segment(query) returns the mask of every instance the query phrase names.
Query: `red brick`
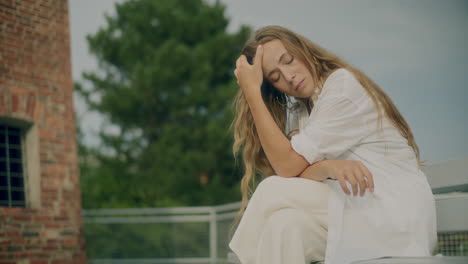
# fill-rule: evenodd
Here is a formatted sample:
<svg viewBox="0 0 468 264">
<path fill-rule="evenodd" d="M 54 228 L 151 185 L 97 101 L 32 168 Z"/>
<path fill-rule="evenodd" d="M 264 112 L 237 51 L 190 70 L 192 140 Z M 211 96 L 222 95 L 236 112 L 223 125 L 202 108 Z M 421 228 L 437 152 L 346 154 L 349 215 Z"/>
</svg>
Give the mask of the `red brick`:
<svg viewBox="0 0 468 264">
<path fill-rule="evenodd" d="M 11 240 L 9 239 L 0 239 L 0 245 L 7 245 L 11 243 Z"/>
<path fill-rule="evenodd" d="M 77 244 L 77 240 L 74 238 L 67 238 L 69 239 L 64 239 L 63 242 L 64 244 L 69 245 L 75 245 Z"/>
<path fill-rule="evenodd" d="M 32 252 L 31 254 L 31 258 L 43 259 L 47 259 L 51 257 L 51 254 L 48 252 Z"/>
<path fill-rule="evenodd" d="M 4 94 L 0 94 L 0 114 L 4 114 L 6 111 L 6 105 L 5 98 Z"/>
<path fill-rule="evenodd" d="M 20 222 L 27 221 L 31 221 L 32 219 L 32 217 L 30 216 L 13 216 L 13 220 L 16 221 L 22 221 Z"/>
<path fill-rule="evenodd" d="M 55 245 L 46 245 L 48 246 L 44 246 L 43 245 L 42 250 L 47 251 L 55 251 L 59 249 L 59 247 Z"/>
<path fill-rule="evenodd" d="M 2 210 L 4 214 L 8 214 L 12 215 L 13 214 L 17 214 L 21 212 L 22 212 L 23 208 L 15 207 L 2 207 L 4 208 L 0 208 L 0 210 Z"/>
<path fill-rule="evenodd" d="M 35 100 L 35 95 L 34 93 L 30 93 L 28 96 L 27 106 L 27 110 L 26 110 L 29 117 L 30 115 L 31 119 L 34 115 L 35 109 L 36 98 Z"/>
<path fill-rule="evenodd" d="M 62 227 L 62 225 L 57 223 L 46 223 L 45 226 L 47 229 L 57 229 L 61 227 Z"/>
<path fill-rule="evenodd" d="M 75 122 L 73 112 L 73 84 L 70 61 L 70 37 L 68 7 L 68 1 L 32 0 L 0 0 L 0 22 L 0 85 L 5 91 L 0 92 L 0 117 L 22 119 L 33 123 L 37 129 L 40 157 L 40 208 L 35 209 L 15 208 L 0 208 L 0 260 L 29 260 L 29 264 L 62 263 L 86 263 L 81 215 L 77 212 L 81 211 L 78 162 L 75 134 Z M 67 176 L 66 187 L 64 180 Z"/>
<path fill-rule="evenodd" d="M 60 240 L 56 239 L 47 239 L 47 244 L 50 245 L 55 244 L 59 244 Z"/>
<path fill-rule="evenodd" d="M 14 0 L 2 0 L 2 4 L 4 4 L 6 6 L 12 7 L 12 9 L 15 5 L 14 4 Z"/>
<path fill-rule="evenodd" d="M 26 245 L 25 248 L 27 250 L 37 250 L 41 248 L 39 245 Z"/>
<path fill-rule="evenodd" d="M 53 260 L 52 263 L 53 264 L 72 264 L 74 263 L 73 260 L 69 259 L 55 259 L 57 260 Z"/>
<path fill-rule="evenodd" d="M 69 219 L 69 217 L 65 216 L 62 216 L 58 217 L 54 217 L 54 220 L 57 221 L 68 221 Z"/>
<path fill-rule="evenodd" d="M 12 108 L 12 112 L 18 112 L 19 108 L 19 100 L 18 95 L 14 94 L 12 94 L 11 97 Z"/>
<path fill-rule="evenodd" d="M 21 245 L 25 244 L 26 240 L 22 238 L 14 238 L 16 239 L 11 239 L 11 244 L 14 245 Z"/>
<path fill-rule="evenodd" d="M 31 261 L 30 259 L 30 264 L 48 264 L 48 261 L 46 260 L 36 260 L 32 259 Z"/>
<path fill-rule="evenodd" d="M 7 234 L 8 236 L 8 232 L 13 232 L 11 231 L 18 232 L 21 230 L 21 224 L 17 223 L 5 222 L 3 224 L 3 228 L 2 228 Z"/>
<path fill-rule="evenodd" d="M 40 130 L 39 134 L 41 138 L 42 137 L 47 138 L 51 138 L 55 137 L 55 133 L 52 132 L 47 130 Z"/>
<path fill-rule="evenodd" d="M 40 222 L 44 222 L 49 221 L 52 219 L 50 216 L 36 216 L 35 218 L 34 216 L 34 221 Z"/>
<path fill-rule="evenodd" d="M 12 256 L 16 259 L 20 259 L 29 258 L 30 256 L 30 254 L 28 253 L 16 253 Z"/>
<path fill-rule="evenodd" d="M 19 237 L 20 235 L 20 233 L 18 232 L 6 232 L 7 236 L 10 237 Z"/>
</svg>

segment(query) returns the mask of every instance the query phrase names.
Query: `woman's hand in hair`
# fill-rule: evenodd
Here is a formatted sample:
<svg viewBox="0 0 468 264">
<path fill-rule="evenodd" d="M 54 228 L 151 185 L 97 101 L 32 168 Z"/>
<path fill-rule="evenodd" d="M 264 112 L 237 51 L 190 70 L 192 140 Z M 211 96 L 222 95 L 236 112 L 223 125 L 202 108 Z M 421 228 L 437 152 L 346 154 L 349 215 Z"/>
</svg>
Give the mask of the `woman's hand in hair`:
<svg viewBox="0 0 468 264">
<path fill-rule="evenodd" d="M 315 163 L 306 168 L 299 177 L 318 181 L 322 181 L 326 179 L 331 179 L 338 180 L 343 190 L 347 195 L 351 195 L 351 192 L 346 183 L 348 182 L 351 187 L 353 195 L 356 196 L 359 191 L 360 197 L 364 195 L 366 188 L 373 192 L 374 188 L 373 176 L 367 168 L 361 161 L 345 160 L 324 160 Z"/>
<path fill-rule="evenodd" d="M 252 65 L 247 61 L 247 57 L 245 55 L 241 55 L 236 62 L 236 68 L 234 71 L 237 81 L 245 96 L 248 98 L 252 96 L 261 96 L 261 92 L 260 88 L 263 81 L 262 61 L 263 53 L 263 49 L 260 44 L 257 48 L 256 54 L 253 60 L 253 64 Z"/>
</svg>

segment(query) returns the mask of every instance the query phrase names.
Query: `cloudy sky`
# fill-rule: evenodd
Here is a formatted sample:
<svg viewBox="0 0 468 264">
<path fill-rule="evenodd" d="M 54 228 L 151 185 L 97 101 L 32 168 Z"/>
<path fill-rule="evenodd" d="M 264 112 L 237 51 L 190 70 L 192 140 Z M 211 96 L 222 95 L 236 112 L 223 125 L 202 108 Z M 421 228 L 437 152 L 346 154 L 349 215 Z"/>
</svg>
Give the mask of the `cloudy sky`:
<svg viewBox="0 0 468 264">
<path fill-rule="evenodd" d="M 256 28 L 272 24 L 285 26 L 301 34 L 338 55 L 366 73 L 384 89 L 394 101 L 411 126 L 421 150 L 422 158 L 430 162 L 449 160 L 468 156 L 468 106 L 465 102 L 468 98 L 468 1 L 462 0 L 391 0 L 383 1 L 367 0 L 343 1 L 329 0 L 325 1 L 307 0 L 220 0 L 226 7 L 226 13 L 230 20 L 229 31 L 235 31 L 242 23 Z M 69 0 L 72 52 L 73 80 L 81 80 L 82 71 L 99 71 L 95 60 L 88 52 L 85 36 L 96 32 L 99 27 L 105 26 L 104 13 L 113 14 L 115 3 L 123 0 Z M 75 96 L 75 107 L 84 127 L 87 144 L 94 144 L 98 141 L 95 135 L 98 127 L 103 123 L 98 114 L 88 112 L 82 100 Z"/>
</svg>

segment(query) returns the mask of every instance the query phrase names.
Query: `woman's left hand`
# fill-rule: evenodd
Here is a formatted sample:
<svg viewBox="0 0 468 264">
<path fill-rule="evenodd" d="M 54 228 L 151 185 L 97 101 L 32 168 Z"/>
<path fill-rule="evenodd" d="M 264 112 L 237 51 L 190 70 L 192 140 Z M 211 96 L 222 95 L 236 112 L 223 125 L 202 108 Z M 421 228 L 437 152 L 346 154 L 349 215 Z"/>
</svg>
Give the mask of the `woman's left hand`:
<svg viewBox="0 0 468 264">
<path fill-rule="evenodd" d="M 323 181 L 327 178 L 337 180 L 346 194 L 351 196 L 351 192 L 346 184 L 349 183 L 352 189 L 352 193 L 355 197 L 359 192 L 362 197 L 365 193 L 366 189 L 374 193 L 374 186 L 373 175 L 361 161 L 349 160 L 322 160 L 307 167 L 298 177 L 319 181 Z"/>
<path fill-rule="evenodd" d="M 248 97 L 251 95 L 260 95 L 260 88 L 263 81 L 262 61 L 263 55 L 263 48 L 260 44 L 257 48 L 256 54 L 253 61 L 253 65 L 249 64 L 245 55 L 241 55 L 236 62 L 236 69 L 233 71 L 237 79 L 237 82 L 245 95 Z"/>
<path fill-rule="evenodd" d="M 374 192 L 374 182 L 372 173 L 368 169 L 361 161 L 353 160 L 327 160 L 328 170 L 328 177 L 335 180 L 339 181 L 340 184 L 343 190 L 347 195 L 352 195 L 346 183 L 349 183 L 352 189 L 352 193 L 355 197 L 359 193 L 361 197 L 365 194 L 365 190 L 368 189 L 372 192 Z"/>
</svg>

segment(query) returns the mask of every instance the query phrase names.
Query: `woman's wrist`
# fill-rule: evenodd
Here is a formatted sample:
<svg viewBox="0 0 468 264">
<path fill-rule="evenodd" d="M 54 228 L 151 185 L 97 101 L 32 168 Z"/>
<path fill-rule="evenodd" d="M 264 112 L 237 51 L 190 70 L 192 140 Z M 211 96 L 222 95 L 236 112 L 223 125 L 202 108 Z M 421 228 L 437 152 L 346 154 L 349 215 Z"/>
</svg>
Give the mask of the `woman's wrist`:
<svg viewBox="0 0 468 264">
<path fill-rule="evenodd" d="M 243 89 L 242 88 L 245 97 L 250 106 L 252 104 L 253 104 L 261 100 L 263 102 L 261 94 L 260 86 L 256 87 L 257 86 L 251 86 Z"/>
<path fill-rule="evenodd" d="M 312 164 L 307 167 L 298 177 L 305 178 L 317 181 L 322 181 L 328 178 L 329 178 L 329 176 L 328 165 L 329 165 L 327 160 L 323 160 Z"/>
</svg>

